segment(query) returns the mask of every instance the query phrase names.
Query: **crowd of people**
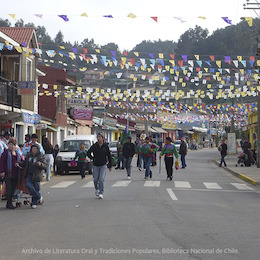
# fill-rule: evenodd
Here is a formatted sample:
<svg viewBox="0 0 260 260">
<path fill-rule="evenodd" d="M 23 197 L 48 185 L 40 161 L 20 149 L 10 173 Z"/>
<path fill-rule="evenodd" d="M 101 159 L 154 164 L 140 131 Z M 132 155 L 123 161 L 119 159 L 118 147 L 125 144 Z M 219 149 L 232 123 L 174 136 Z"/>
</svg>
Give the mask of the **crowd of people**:
<svg viewBox="0 0 260 260">
<path fill-rule="evenodd" d="M 40 192 L 40 182 L 45 174 L 46 181 L 50 181 L 51 170 L 52 164 L 55 170 L 55 158 L 60 149 L 57 144 L 54 148 L 50 141 L 46 136 L 42 136 L 42 145 L 38 140 L 37 134 L 25 134 L 25 143 L 17 145 L 17 140 L 6 131 L 0 141 L 0 176 L 4 181 L 2 191 L 2 199 L 7 199 L 6 208 L 11 209 L 15 209 L 12 203 L 14 199 L 19 199 L 19 193 L 22 192 L 16 188 L 21 186 L 21 184 L 24 179 L 24 189 L 32 196 L 31 207 L 34 208 L 43 203 L 43 198 Z M 132 158 L 137 155 L 137 166 L 140 171 L 145 170 L 144 179 L 152 178 L 152 173 L 151 166 L 157 165 L 156 154 L 160 147 L 156 140 L 143 134 L 133 144 L 131 136 L 127 136 L 123 143 L 119 139 L 117 152 L 118 156 L 118 163 L 116 169 L 126 169 L 127 179 L 131 179 Z M 77 163 L 82 180 L 85 178 L 85 174 L 87 161 L 87 157 L 93 161 L 93 178 L 96 196 L 101 199 L 103 198 L 105 178 L 108 168 L 111 172 L 112 166 L 112 157 L 108 146 L 105 141 L 103 133 L 97 134 L 97 142 L 87 150 L 83 142 L 75 153 L 74 162 Z M 187 145 L 183 137 L 181 141 L 180 151 L 178 152 L 170 137 L 166 137 L 166 144 L 162 147 L 159 158 L 164 158 L 167 175 L 167 180 L 171 181 L 173 174 L 174 156 L 178 164 L 179 155 L 181 156 L 182 168 L 185 169 L 186 165 L 185 157 L 187 153 Z"/>
<path fill-rule="evenodd" d="M 37 134 L 25 134 L 25 143 L 18 145 L 16 139 L 9 132 L 5 132 L 3 136 L 0 140 L 0 176 L 2 179 L 3 184 L 1 194 L 2 200 L 7 200 L 6 208 L 11 209 L 16 209 L 13 205 L 13 200 L 18 200 L 21 190 L 17 189 L 18 185 L 24 191 L 25 191 L 32 196 L 31 207 L 35 209 L 37 205 L 43 203 L 43 198 L 40 192 L 40 182 L 43 178 L 44 174 L 46 175 L 46 181 L 50 181 L 51 168 L 58 151 L 58 147 L 56 144 L 55 150 L 46 136 L 43 136 L 42 145 L 38 142 L 38 138 Z"/>
</svg>

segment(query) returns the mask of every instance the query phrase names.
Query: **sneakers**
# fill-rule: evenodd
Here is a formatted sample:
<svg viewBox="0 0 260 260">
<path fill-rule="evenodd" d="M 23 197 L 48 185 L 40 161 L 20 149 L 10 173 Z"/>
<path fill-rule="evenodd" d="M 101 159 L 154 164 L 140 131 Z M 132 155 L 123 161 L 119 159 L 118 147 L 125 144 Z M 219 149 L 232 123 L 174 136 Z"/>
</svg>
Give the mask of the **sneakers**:
<svg viewBox="0 0 260 260">
<path fill-rule="evenodd" d="M 170 177 L 168 177 L 167 176 L 166 181 L 169 181 L 170 179 Z"/>
<path fill-rule="evenodd" d="M 95 190 L 95 194 L 98 198 L 99 194 L 99 190 Z"/>
<path fill-rule="evenodd" d="M 42 195 L 38 202 L 39 204 L 43 204 L 43 198 Z"/>
<path fill-rule="evenodd" d="M 114 168 L 116 169 L 116 170 L 120 168 L 118 166 Z"/>
<path fill-rule="evenodd" d="M 32 209 L 36 209 L 37 207 L 37 205 L 32 205 L 31 207 Z"/>
<path fill-rule="evenodd" d="M 127 176 L 127 180 L 130 180 L 132 178 L 129 176 Z"/>
<path fill-rule="evenodd" d="M 103 194 L 99 194 L 98 198 L 101 199 L 103 199 Z"/>
<path fill-rule="evenodd" d="M 148 179 L 148 177 L 143 178 L 146 179 Z"/>
</svg>

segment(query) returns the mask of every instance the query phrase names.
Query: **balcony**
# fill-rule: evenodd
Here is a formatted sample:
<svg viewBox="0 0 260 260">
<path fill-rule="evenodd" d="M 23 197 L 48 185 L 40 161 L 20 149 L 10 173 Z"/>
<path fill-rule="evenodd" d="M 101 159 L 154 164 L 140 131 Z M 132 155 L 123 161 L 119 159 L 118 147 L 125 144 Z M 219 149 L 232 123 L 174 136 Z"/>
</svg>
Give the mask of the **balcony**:
<svg viewBox="0 0 260 260">
<path fill-rule="evenodd" d="M 16 83 L 10 81 L 4 80 L 4 79 L 0 77 L 0 104 L 2 104 L 10 106 L 21 109 L 21 96 L 17 94 L 17 92 Z"/>
</svg>

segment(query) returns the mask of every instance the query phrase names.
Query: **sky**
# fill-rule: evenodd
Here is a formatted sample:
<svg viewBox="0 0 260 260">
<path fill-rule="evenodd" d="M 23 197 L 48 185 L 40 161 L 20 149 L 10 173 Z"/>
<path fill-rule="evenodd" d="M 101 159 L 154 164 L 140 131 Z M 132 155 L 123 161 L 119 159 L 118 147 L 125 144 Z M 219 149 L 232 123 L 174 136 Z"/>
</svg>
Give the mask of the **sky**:
<svg viewBox="0 0 260 260">
<path fill-rule="evenodd" d="M 54 38 L 60 29 L 64 36 L 64 41 L 70 41 L 72 44 L 76 41 L 80 42 L 85 39 L 94 39 L 95 43 L 101 46 L 111 42 L 116 43 L 121 51 L 126 50 L 130 50 L 144 40 L 156 41 L 160 39 L 163 41 L 168 40 L 177 42 L 179 38 L 185 31 L 198 25 L 209 30 L 210 34 L 216 29 L 228 26 L 220 17 L 227 17 L 232 20 L 232 24 L 236 24 L 241 21 L 239 17 L 256 17 L 255 12 L 243 9 L 243 5 L 247 0 L 72 0 L 22 0 L 13 0 L 11 4 L 6 3 L 0 7 L 0 18 L 9 20 L 14 25 L 16 21 L 8 15 L 15 14 L 17 19 L 23 19 L 25 23 L 31 22 L 38 26 L 45 26 L 49 35 Z M 66 22 L 57 15 L 67 15 L 70 21 Z M 183 23 L 173 17 L 182 17 L 186 22 Z M 130 13 L 136 15 L 135 19 L 127 17 Z M 114 18 L 105 18 L 104 15 L 112 15 Z M 158 17 L 158 22 L 156 22 L 150 17 Z M 42 14 L 42 18 L 37 17 L 33 14 Z M 81 17 L 82 13 L 86 13 L 88 17 Z M 205 17 L 206 19 L 197 18 L 198 16 Z"/>
</svg>

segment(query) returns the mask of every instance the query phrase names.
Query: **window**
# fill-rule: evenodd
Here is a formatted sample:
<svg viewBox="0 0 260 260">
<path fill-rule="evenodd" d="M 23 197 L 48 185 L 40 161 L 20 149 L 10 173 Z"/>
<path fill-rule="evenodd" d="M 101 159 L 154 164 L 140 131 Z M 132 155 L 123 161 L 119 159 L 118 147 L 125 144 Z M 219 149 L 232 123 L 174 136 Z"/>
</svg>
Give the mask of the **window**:
<svg viewBox="0 0 260 260">
<path fill-rule="evenodd" d="M 89 149 L 91 145 L 91 142 L 88 140 L 68 140 L 70 141 L 65 141 L 63 142 L 61 147 L 60 150 L 62 152 L 76 152 L 79 148 L 80 150 L 80 144 L 83 143 L 84 143 L 86 149 Z"/>
<path fill-rule="evenodd" d="M 26 81 L 32 81 L 32 60 L 31 60 L 27 58 L 26 59 Z"/>
</svg>

